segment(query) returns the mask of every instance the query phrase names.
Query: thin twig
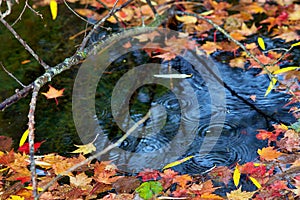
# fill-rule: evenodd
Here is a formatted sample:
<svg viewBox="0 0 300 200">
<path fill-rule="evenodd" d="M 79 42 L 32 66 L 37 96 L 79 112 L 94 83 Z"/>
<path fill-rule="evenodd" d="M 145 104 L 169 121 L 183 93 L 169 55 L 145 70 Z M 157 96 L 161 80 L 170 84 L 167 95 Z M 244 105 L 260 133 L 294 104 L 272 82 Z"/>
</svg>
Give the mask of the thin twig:
<svg viewBox="0 0 300 200">
<path fill-rule="evenodd" d="M 28 124 L 29 134 L 28 138 L 29 142 L 30 156 L 30 168 L 33 192 L 33 197 L 36 198 L 37 198 L 38 193 L 37 192 L 37 181 L 35 165 L 34 152 L 34 123 L 35 125 L 34 115 L 36 107 L 37 98 L 40 87 L 40 85 L 35 85 L 33 91 L 31 100 L 30 105 L 28 117 L 29 121 Z"/>
<path fill-rule="evenodd" d="M 11 26 L 13 27 L 20 19 L 21 21 L 21 18 L 26 9 L 28 2 L 28 0 L 26 0 L 25 3 L 25 4 L 20 14 L 17 19 L 13 22 Z"/>
<path fill-rule="evenodd" d="M 134 0 L 129 0 L 117 8 L 115 8 L 116 4 L 117 4 L 118 0 L 117 0 L 114 5 L 113 7 L 108 14 L 99 21 L 88 34 L 83 40 L 81 44 L 79 49 L 77 50 L 82 51 L 86 45 L 88 41 L 94 33 L 108 18 L 114 14 L 112 13 L 114 13 L 120 10 L 127 5 L 133 1 Z"/>
<path fill-rule="evenodd" d="M 33 8 L 27 3 L 26 6 L 34 13 L 42 19 L 43 19 L 43 18 L 42 14 L 41 14 Z"/>
<path fill-rule="evenodd" d="M 99 0 L 95 0 L 102 5 L 106 10 L 110 10 L 109 9 L 106 5 L 106 4 Z M 115 19 L 117 22 L 120 27 L 121 25 L 119 24 L 121 24 L 118 18 L 115 13 L 115 11 L 112 15 Z"/>
<path fill-rule="evenodd" d="M 2 63 L 1 61 L 0 64 L 6 73 L 11 77 L 24 88 L 26 87 L 22 82 L 18 80 L 15 76 L 6 69 Z"/>
<path fill-rule="evenodd" d="M 20 36 L 13 28 L 14 27 L 12 27 L 2 18 L 0 18 L 1 23 L 11 32 L 14 36 L 22 45 L 39 63 L 43 66 L 45 70 L 49 69 L 49 66 L 37 55 L 34 51 Z"/>
<path fill-rule="evenodd" d="M 64 1 L 64 3 L 69 10 L 76 16 L 85 22 L 92 25 L 95 25 L 95 23 L 89 21 L 79 15 L 69 6 L 65 0 Z"/>
<path fill-rule="evenodd" d="M 46 191 L 57 181 L 61 178 L 62 178 L 64 174 L 67 174 L 86 164 L 102 155 L 106 153 L 114 148 L 118 147 L 126 138 L 150 117 L 150 110 L 144 117 L 133 125 L 121 138 L 117 140 L 117 142 L 110 145 L 101 151 L 89 157 L 85 160 L 75 165 L 70 168 L 59 174 L 47 184 L 39 194 L 37 197 L 38 198 Z"/>
</svg>

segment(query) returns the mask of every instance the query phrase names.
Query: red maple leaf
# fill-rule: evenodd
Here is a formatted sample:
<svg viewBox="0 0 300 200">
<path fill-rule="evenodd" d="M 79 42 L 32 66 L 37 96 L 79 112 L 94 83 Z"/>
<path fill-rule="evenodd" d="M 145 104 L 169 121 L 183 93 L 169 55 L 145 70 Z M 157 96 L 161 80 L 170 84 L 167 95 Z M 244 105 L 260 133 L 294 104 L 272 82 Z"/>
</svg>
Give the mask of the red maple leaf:
<svg viewBox="0 0 300 200">
<path fill-rule="evenodd" d="M 140 174 L 136 175 L 143 178 L 142 179 L 143 182 L 151 180 L 157 180 L 157 179 L 159 176 L 159 171 L 151 169 L 146 169 L 143 171 L 138 173 Z"/>
<path fill-rule="evenodd" d="M 20 147 L 18 149 L 19 152 L 23 152 L 27 154 L 29 154 L 29 143 L 27 142 L 25 143 Z M 41 144 L 45 142 L 45 139 L 44 141 L 38 142 L 34 144 L 34 152 L 36 152 L 41 145 Z"/>
</svg>

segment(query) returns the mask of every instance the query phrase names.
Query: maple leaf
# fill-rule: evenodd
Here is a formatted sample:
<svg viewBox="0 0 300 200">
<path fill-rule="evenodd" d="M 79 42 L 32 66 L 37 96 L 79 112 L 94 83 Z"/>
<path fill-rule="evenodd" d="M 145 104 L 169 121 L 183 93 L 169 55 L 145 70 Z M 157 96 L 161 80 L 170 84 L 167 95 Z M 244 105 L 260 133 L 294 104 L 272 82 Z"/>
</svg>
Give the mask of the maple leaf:
<svg viewBox="0 0 300 200">
<path fill-rule="evenodd" d="M 192 177 L 190 175 L 186 174 L 182 175 L 179 175 L 175 177 L 174 176 L 173 183 L 178 183 L 182 188 L 186 187 L 187 183 L 192 181 Z"/>
<path fill-rule="evenodd" d="M 209 172 L 209 176 L 213 178 L 215 180 L 221 181 L 221 182 L 225 183 L 226 186 L 232 178 L 232 173 L 230 169 L 226 166 L 219 166 L 215 168 Z"/>
<path fill-rule="evenodd" d="M 298 133 L 297 133 L 293 130 L 289 130 L 285 132 L 284 138 L 281 139 L 277 144 L 279 148 L 284 149 L 285 149 L 290 152 L 296 151 L 300 149 L 300 138 Z"/>
<path fill-rule="evenodd" d="M 94 145 L 93 142 L 89 143 L 84 145 L 75 145 L 75 144 L 73 145 L 79 148 L 71 152 L 72 153 L 82 153 L 83 155 L 88 154 L 94 151 L 96 151 L 96 147 Z"/>
<path fill-rule="evenodd" d="M 20 152 L 23 152 L 27 154 L 29 154 L 29 143 L 27 142 L 25 143 L 21 146 L 18 148 L 19 153 Z M 45 140 L 43 141 L 34 143 L 34 152 L 36 152 L 39 148 L 41 145 L 41 144 L 45 142 Z"/>
<path fill-rule="evenodd" d="M 217 189 L 219 188 L 214 188 L 213 184 L 211 180 L 209 180 L 205 182 L 200 184 L 195 184 L 195 183 L 189 188 L 189 192 L 190 191 L 194 194 L 200 195 L 205 194 L 210 194 L 212 193 Z"/>
<path fill-rule="evenodd" d="M 70 177 L 70 185 L 76 187 L 80 188 L 85 190 L 89 188 L 90 189 L 91 189 L 89 184 L 91 183 L 92 179 L 93 178 L 88 178 L 88 176 L 83 172 L 79 174 L 74 177 Z"/>
<path fill-rule="evenodd" d="M 160 175 L 162 179 L 159 181 L 161 182 L 164 189 L 166 189 L 170 187 L 173 182 L 173 178 L 179 173 L 171 169 L 167 169 L 162 173 L 160 173 Z"/>
<path fill-rule="evenodd" d="M 277 151 L 277 150 L 274 149 L 274 147 L 265 147 L 267 148 L 258 149 L 258 151 L 257 151 L 260 156 L 261 159 L 264 160 L 271 161 L 278 158 L 278 157 L 282 155 L 282 153 Z"/>
<path fill-rule="evenodd" d="M 257 191 L 251 192 L 242 192 L 241 190 L 241 186 L 239 189 L 229 192 L 231 193 L 226 193 L 227 198 L 230 200 L 249 200 L 256 192 Z"/>
<path fill-rule="evenodd" d="M 58 102 L 56 98 L 63 96 L 64 88 L 60 90 L 55 89 L 55 88 L 50 85 L 48 85 L 49 87 L 49 89 L 47 93 L 41 93 L 47 97 L 47 99 L 51 99 L 54 98 L 56 102 L 56 105 L 58 105 Z"/>
<path fill-rule="evenodd" d="M 238 58 L 231 59 L 229 65 L 232 67 L 237 67 L 243 69 L 244 69 L 244 67 L 246 60 L 244 57 L 236 57 Z"/>
<path fill-rule="evenodd" d="M 96 162 L 94 169 L 94 180 L 95 180 L 100 183 L 108 184 L 109 185 L 113 183 L 120 178 L 121 178 L 121 176 L 117 177 L 116 174 L 117 167 L 115 165 L 111 164 L 110 165 L 110 161 L 103 161 L 101 162 Z"/>
<path fill-rule="evenodd" d="M 214 52 L 218 49 L 222 49 L 223 48 L 214 42 L 205 41 L 207 42 L 201 46 L 202 51 L 203 50 L 208 54 L 210 54 Z"/>
<path fill-rule="evenodd" d="M 143 182 L 151 180 L 157 180 L 159 176 L 159 172 L 158 170 L 148 169 L 143 170 L 145 171 L 139 172 L 140 173 L 136 176 L 142 177 L 142 180 Z"/>
<path fill-rule="evenodd" d="M 268 139 L 268 144 L 270 144 L 270 142 L 275 141 L 277 141 L 277 138 L 280 133 L 279 132 L 274 134 L 275 133 L 264 130 L 258 130 L 259 132 L 256 136 L 256 138 L 260 140 L 264 140 Z"/>
</svg>

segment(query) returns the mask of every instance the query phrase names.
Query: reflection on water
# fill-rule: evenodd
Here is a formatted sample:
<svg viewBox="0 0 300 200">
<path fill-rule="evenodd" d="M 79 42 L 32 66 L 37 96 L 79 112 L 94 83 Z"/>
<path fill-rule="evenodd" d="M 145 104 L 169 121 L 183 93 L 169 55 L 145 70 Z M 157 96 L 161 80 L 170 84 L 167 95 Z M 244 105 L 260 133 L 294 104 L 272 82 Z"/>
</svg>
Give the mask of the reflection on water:
<svg viewBox="0 0 300 200">
<path fill-rule="evenodd" d="M 137 89 L 130 99 L 129 119 L 137 122 L 151 109 L 151 117 L 120 145 L 120 149 L 124 150 L 123 154 L 118 151 L 113 150 L 102 158 L 112 160 L 119 168 L 129 170 L 140 170 L 153 166 L 153 161 L 161 168 L 167 163 L 192 155 L 195 156 L 186 162 L 173 168 L 184 173 L 200 173 L 217 165 L 234 166 L 236 162 L 242 163 L 255 160 L 257 156 L 256 150 L 266 144 L 256 139 L 255 135 L 257 129 L 268 128 L 272 123 L 226 90 L 226 108 L 219 107 L 211 104 L 211 94 L 206 83 L 193 67 L 182 62 L 182 58 L 176 61 L 172 63 L 172 67 L 181 73 L 190 74 L 195 76 L 186 80 L 191 87 L 189 88 L 183 84 L 176 85 L 170 90 L 163 86 L 147 84 Z M 250 101 L 249 96 L 255 94 L 257 99 L 253 104 L 267 114 L 290 121 L 290 116 L 284 111 L 280 109 L 284 104 L 287 97 L 281 94 L 273 94 L 267 98 L 263 97 L 268 84 L 268 79 L 264 76 L 255 77 L 251 71 L 245 72 L 238 69 L 233 69 L 223 65 L 218 65 L 223 80 L 239 94 Z M 124 134 L 116 124 L 111 113 L 109 93 L 115 85 L 112 80 L 124 74 L 124 68 L 114 72 L 112 76 L 107 75 L 100 80 L 98 88 L 105 88 L 106 94 L 100 92 L 97 102 L 97 117 L 110 141 L 105 141 L 98 139 L 96 143 L 99 151 L 110 143 L 118 140 Z M 209 119 L 213 116 L 217 119 L 220 112 L 226 113 L 225 123 L 210 123 Z M 191 93 L 195 94 L 197 98 L 180 98 Z M 134 156 L 128 156 L 125 152 L 135 152 Z M 179 96 L 173 93 L 178 90 L 182 90 Z M 218 130 L 222 130 L 221 136 L 215 135 Z M 168 80 L 170 85 L 175 80 Z M 126 119 L 123 125 L 127 126 Z M 208 144 L 216 144 L 212 147 Z M 162 70 L 165 65 L 161 65 Z"/>
</svg>

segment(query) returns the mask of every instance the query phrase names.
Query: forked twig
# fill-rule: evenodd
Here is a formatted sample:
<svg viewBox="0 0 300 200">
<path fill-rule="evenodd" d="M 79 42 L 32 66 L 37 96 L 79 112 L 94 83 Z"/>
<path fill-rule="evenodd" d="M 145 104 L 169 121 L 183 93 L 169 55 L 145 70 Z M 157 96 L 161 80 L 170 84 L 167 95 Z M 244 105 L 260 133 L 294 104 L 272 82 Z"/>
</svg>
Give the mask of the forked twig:
<svg viewBox="0 0 300 200">
<path fill-rule="evenodd" d="M 5 72 L 11 77 L 24 88 L 26 87 L 22 82 L 18 80 L 15 76 L 6 69 L 2 63 L 1 61 L 0 64 Z"/>
</svg>

